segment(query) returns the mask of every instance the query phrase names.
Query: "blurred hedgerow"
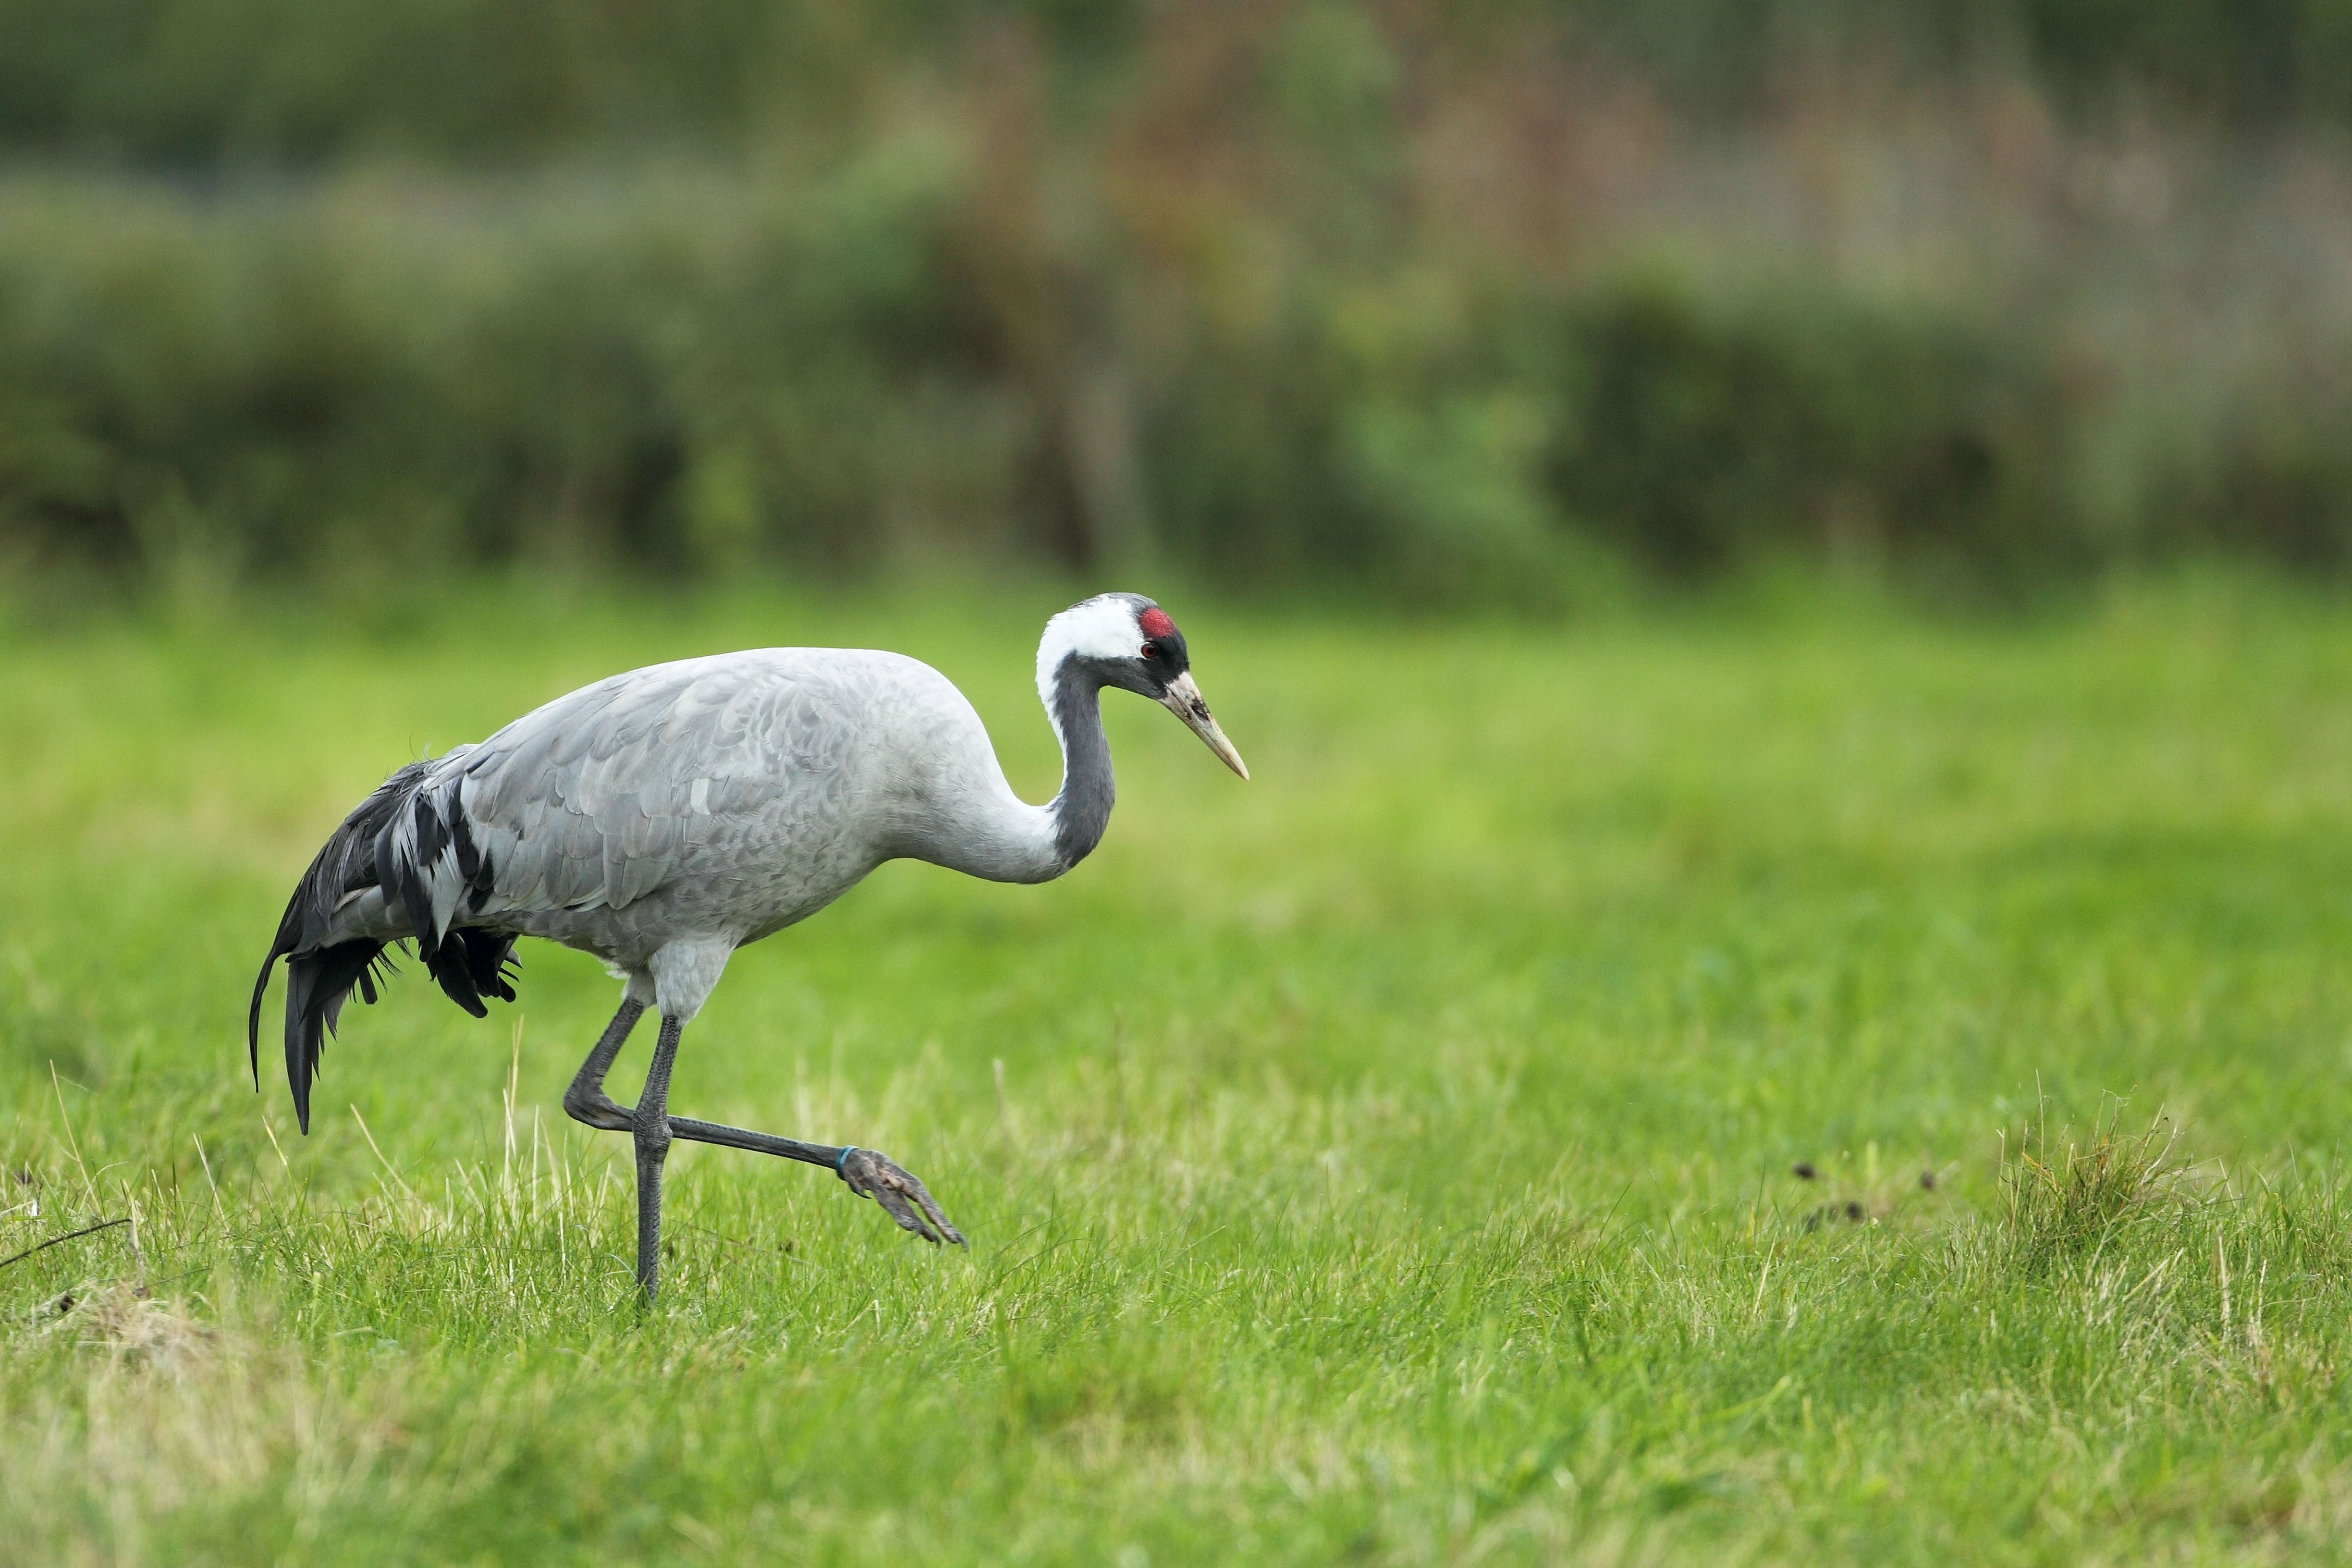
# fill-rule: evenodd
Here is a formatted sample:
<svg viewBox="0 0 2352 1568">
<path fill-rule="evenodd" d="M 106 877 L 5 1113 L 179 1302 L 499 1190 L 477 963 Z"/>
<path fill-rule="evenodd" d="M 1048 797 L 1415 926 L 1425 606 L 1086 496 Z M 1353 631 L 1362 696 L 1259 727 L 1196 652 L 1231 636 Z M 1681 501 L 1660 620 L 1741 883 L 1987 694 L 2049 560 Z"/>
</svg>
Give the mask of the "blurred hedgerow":
<svg viewBox="0 0 2352 1568">
<path fill-rule="evenodd" d="M 156 0 L 102 37 L 0 2 L 6 144 L 38 155 L 0 181 L 0 559 L 172 585 L 294 579 L 341 587 L 509 563 L 681 578 L 757 567 L 842 577 L 943 557 L 1039 562 L 1092 574 L 1153 562 L 1235 593 L 1345 592 L 1423 605 L 1554 610 L 1790 557 L 1982 594 L 2217 549 L 2321 572 L 2352 557 L 2352 286 L 2331 261 L 2352 233 L 2352 165 L 2276 114 L 2254 115 L 2146 33 L 2140 69 L 2199 111 L 2162 136 L 2099 102 L 2064 7 L 2017 13 L 2025 54 L 1948 49 L 1860 7 L 1767 47 L 1706 5 L 1680 36 L 1573 5 L 1489 14 L 1340 4 L 1016 9 L 935 19 L 883 6 L 833 24 L 804 7 L 705 7 L 666 23 L 518 5 L 391 12 L 362 28 L 340 6 L 267 27 L 244 0 L 213 0 L 205 35 L 253 48 L 156 53 L 194 11 Z M 536 40 L 498 92 L 461 56 L 474 27 L 484 60 Z M 299 42 L 315 70 L 273 76 L 261 66 Z M 2295 46 L 2315 60 L 2337 45 L 2314 22 Z"/>
</svg>

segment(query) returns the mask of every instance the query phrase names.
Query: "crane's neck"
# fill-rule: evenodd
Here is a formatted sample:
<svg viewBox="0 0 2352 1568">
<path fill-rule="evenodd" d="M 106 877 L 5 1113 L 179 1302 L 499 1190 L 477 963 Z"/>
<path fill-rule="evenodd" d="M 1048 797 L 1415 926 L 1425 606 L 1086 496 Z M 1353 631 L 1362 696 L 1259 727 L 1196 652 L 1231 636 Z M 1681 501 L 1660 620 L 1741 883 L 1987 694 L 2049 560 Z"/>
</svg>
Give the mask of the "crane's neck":
<svg viewBox="0 0 2352 1568">
<path fill-rule="evenodd" d="M 1076 864 L 1097 846 L 1107 827 L 1116 796 L 1114 772 L 1100 714 L 1099 693 L 1104 681 L 1075 654 L 1062 658 L 1050 681 L 1041 681 L 1041 693 L 1060 742 L 1064 761 L 1062 787 L 1045 809 L 1051 818 L 1056 873 Z"/>
<path fill-rule="evenodd" d="M 1081 657 L 1041 664 L 1039 686 L 1064 753 L 1064 777 L 1058 793 L 1044 806 L 1029 805 L 1014 795 L 982 731 L 975 736 L 985 753 L 964 756 L 940 770 L 923 806 L 906 821 L 903 830 L 882 849 L 882 858 L 910 857 L 998 882 L 1035 883 L 1057 879 L 1093 850 L 1103 836 L 1114 801 L 1115 788 L 1109 753 L 1100 718 L 1098 694 L 1106 679 Z M 960 704 L 964 717 L 977 723 L 967 704 Z"/>
</svg>

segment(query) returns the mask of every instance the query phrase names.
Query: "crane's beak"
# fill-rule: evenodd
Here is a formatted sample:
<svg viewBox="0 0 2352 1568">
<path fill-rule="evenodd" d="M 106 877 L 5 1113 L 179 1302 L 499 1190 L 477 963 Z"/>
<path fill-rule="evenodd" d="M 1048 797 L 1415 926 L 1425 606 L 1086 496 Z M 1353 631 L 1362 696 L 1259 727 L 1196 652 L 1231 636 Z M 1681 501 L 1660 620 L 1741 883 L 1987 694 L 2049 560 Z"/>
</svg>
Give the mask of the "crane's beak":
<svg viewBox="0 0 2352 1568">
<path fill-rule="evenodd" d="M 1245 781 L 1250 776 L 1245 763 L 1212 715 L 1189 670 L 1171 682 L 1160 701 L 1194 731 L 1223 762 Z"/>
</svg>

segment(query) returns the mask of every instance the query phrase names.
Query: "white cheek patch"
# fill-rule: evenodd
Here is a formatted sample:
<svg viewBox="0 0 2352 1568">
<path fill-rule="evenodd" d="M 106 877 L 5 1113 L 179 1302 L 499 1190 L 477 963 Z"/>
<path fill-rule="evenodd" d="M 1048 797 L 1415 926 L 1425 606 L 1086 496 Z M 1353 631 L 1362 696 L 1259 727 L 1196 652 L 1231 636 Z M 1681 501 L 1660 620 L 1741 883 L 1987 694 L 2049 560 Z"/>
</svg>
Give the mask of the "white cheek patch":
<svg viewBox="0 0 2352 1568">
<path fill-rule="evenodd" d="M 1055 681 L 1063 661 L 1073 654 L 1090 658 L 1127 658 L 1138 656 L 1144 639 L 1139 625 L 1139 605 L 1126 595 L 1108 595 L 1087 600 L 1054 616 L 1047 624 L 1038 654 L 1037 679 L 1039 693 L 1050 714 L 1054 708 Z"/>
</svg>

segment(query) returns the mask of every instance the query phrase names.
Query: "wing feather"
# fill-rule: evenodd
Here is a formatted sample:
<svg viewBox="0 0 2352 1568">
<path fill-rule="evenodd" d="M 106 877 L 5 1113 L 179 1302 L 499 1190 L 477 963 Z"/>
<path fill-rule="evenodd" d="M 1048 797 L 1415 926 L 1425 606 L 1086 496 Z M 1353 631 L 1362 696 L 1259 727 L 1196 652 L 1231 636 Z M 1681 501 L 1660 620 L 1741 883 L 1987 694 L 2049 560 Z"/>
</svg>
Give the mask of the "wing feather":
<svg viewBox="0 0 2352 1568">
<path fill-rule="evenodd" d="M 799 820 L 839 811 L 845 795 L 842 774 L 857 740 L 848 701 L 824 669 L 794 667 L 773 655 L 744 654 L 654 667 L 587 687 L 518 720 L 464 755 L 458 797 L 471 823 L 492 884 L 483 912 L 626 907 L 686 875 L 726 875 L 737 868 L 717 862 L 752 837 L 770 838 Z"/>
</svg>

